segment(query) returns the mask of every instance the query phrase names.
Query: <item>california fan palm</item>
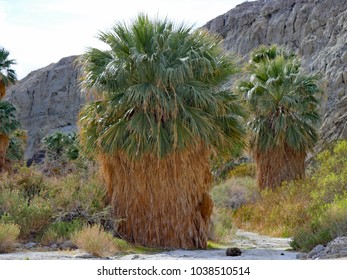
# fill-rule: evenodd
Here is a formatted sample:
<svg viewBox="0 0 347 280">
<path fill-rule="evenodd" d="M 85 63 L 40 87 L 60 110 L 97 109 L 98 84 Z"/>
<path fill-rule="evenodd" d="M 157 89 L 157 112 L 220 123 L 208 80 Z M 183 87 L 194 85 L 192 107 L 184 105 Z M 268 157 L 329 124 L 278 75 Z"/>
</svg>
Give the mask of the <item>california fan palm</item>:
<svg viewBox="0 0 347 280">
<path fill-rule="evenodd" d="M 10 139 L 9 137 L 11 133 L 18 129 L 20 125 L 16 118 L 15 114 L 14 114 L 16 110 L 14 106 L 10 103 L 6 101 L 0 100 L 0 171 L 1 171 L 4 165 L 6 157 L 6 153 L 8 148 Z"/>
<path fill-rule="evenodd" d="M 273 188 L 280 185 L 282 181 L 305 177 L 305 158 L 309 150 L 313 148 L 317 140 L 317 125 L 320 119 L 318 113 L 319 102 L 317 96 L 320 91 L 318 85 L 318 76 L 305 74 L 301 67 L 301 62 L 296 55 L 276 46 L 267 47 L 263 46 L 254 51 L 251 55 L 251 59 L 248 67 L 251 75 L 250 80 L 240 82 L 238 88 L 248 105 L 251 112 L 251 119 L 249 123 L 251 134 L 251 147 L 257 168 L 257 180 L 260 188 L 268 187 Z"/>
<path fill-rule="evenodd" d="M 1 98 L 5 95 L 6 89 L 9 85 L 13 84 L 17 81 L 17 77 L 15 72 L 11 67 L 15 64 L 15 60 L 11 59 L 9 59 L 9 52 L 3 48 L 0 48 L 0 98 Z"/>
<path fill-rule="evenodd" d="M 97 156 L 114 210 L 118 233 L 129 241 L 149 246 L 172 248 L 205 248 L 207 244 L 207 235 L 212 207 L 212 202 L 209 195 L 211 176 L 209 161 L 212 151 L 229 152 L 235 147 L 243 144 L 243 133 L 239 120 L 241 112 L 235 101 L 235 96 L 221 86 L 236 69 L 234 58 L 223 51 L 220 40 L 202 30 L 196 31 L 183 25 L 177 25 L 168 20 L 151 20 L 145 15 L 139 15 L 131 25 L 117 24 L 109 31 L 100 34 L 99 39 L 109 46 L 109 50 L 90 49 L 82 58 L 85 75 L 83 85 L 95 92 L 97 101 L 85 106 L 80 114 L 79 126 L 83 145 Z"/>
</svg>

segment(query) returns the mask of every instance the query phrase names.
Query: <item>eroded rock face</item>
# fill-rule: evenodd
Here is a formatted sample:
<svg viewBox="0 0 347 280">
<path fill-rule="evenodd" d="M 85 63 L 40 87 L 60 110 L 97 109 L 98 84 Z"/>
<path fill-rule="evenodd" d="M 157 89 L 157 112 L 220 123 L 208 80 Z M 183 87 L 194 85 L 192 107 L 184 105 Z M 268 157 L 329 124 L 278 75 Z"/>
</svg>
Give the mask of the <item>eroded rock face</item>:
<svg viewBox="0 0 347 280">
<path fill-rule="evenodd" d="M 80 92 L 78 77 L 78 70 L 75 62 L 76 56 L 62 58 L 59 62 L 51 64 L 41 69 L 32 72 L 18 83 L 7 90 L 7 99 L 16 106 L 18 113 L 18 117 L 23 129 L 28 130 L 28 144 L 25 156 L 29 159 L 40 147 L 41 138 L 57 130 L 69 132 L 70 131 L 76 130 L 76 118 L 81 106 L 86 101 Z"/>
<path fill-rule="evenodd" d="M 262 44 L 276 44 L 284 46 L 295 51 L 303 57 L 305 68 L 311 72 L 318 72 L 322 74 L 322 86 L 326 94 L 323 100 L 322 107 L 323 119 L 321 131 L 322 140 L 327 142 L 340 138 L 347 139 L 347 6 L 347 0 L 260 0 L 241 4 L 224 14 L 208 22 L 205 26 L 208 30 L 221 35 L 224 39 L 224 43 L 226 48 L 245 57 L 254 48 Z"/>
<path fill-rule="evenodd" d="M 224 14 L 208 22 L 205 27 L 211 31 L 220 34 L 224 39 L 226 49 L 233 51 L 246 58 L 249 51 L 261 44 L 276 44 L 283 45 L 298 52 L 304 58 L 304 65 L 309 72 L 322 72 L 322 86 L 326 94 L 323 99 L 322 108 L 323 119 L 321 131 L 322 143 L 341 138 L 347 138 L 347 0 L 260 0 L 252 2 L 245 2 Z M 26 157 L 31 157 L 39 148 L 41 139 L 46 135 L 56 130 L 69 131 L 76 129 L 76 118 L 79 110 L 85 99 L 80 93 L 78 85 L 78 72 L 74 65 L 76 56 L 71 56 L 31 73 L 7 91 L 7 99 L 15 104 L 19 112 L 19 118 L 24 129 L 28 130 L 29 140 Z"/>
</svg>

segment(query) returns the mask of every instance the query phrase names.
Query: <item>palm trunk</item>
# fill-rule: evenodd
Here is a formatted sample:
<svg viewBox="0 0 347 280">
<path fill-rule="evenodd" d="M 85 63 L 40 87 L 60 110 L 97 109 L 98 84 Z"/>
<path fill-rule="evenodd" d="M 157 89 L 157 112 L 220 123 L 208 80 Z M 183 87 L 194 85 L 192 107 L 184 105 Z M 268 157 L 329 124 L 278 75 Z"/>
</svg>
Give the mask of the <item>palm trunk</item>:
<svg viewBox="0 0 347 280">
<path fill-rule="evenodd" d="M 283 148 L 285 149 L 274 149 L 266 152 L 262 152 L 258 151 L 254 153 L 254 158 L 256 163 L 257 183 L 260 189 L 270 188 L 274 188 L 280 186 L 283 181 L 288 181 L 296 179 L 304 178 L 305 174 L 305 162 L 306 152 L 296 152 L 292 149 L 288 147 Z"/>
<path fill-rule="evenodd" d="M 9 144 L 9 137 L 7 135 L 1 134 L 0 135 L 0 171 L 2 170 L 5 164 L 6 154 Z"/>
<path fill-rule="evenodd" d="M 0 99 L 1 99 L 5 96 L 6 90 L 6 89 L 5 85 L 3 81 L 0 81 Z"/>
<path fill-rule="evenodd" d="M 206 248 L 209 225 L 213 205 L 209 193 L 211 182 L 211 175 L 209 163 L 209 152 L 202 147 L 172 154 L 160 160 L 155 156 L 150 154 L 143 156 L 139 161 L 131 161 L 124 152 L 119 152 L 113 156 L 103 154 L 99 156 L 103 176 L 112 200 L 118 233 L 124 238 L 133 243 L 151 247 L 192 249 L 197 248 Z"/>
</svg>

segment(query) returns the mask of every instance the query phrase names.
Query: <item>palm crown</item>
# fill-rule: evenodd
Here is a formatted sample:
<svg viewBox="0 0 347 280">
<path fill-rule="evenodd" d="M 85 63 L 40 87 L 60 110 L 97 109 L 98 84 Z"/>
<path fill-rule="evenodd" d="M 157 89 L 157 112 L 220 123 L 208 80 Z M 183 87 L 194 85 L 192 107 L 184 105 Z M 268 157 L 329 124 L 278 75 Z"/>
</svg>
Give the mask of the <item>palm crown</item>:
<svg viewBox="0 0 347 280">
<path fill-rule="evenodd" d="M 17 81 L 17 77 L 15 72 L 11 67 L 16 63 L 15 60 L 7 58 L 9 57 L 9 52 L 3 48 L 0 48 L 0 98 L 4 96 L 5 94 L 5 88 L 10 85 L 15 83 Z"/>
<path fill-rule="evenodd" d="M 249 123 L 252 133 L 251 146 L 255 151 L 264 152 L 277 148 L 281 149 L 288 147 L 298 152 L 304 152 L 313 147 L 317 139 L 316 127 L 319 122 L 318 107 L 319 102 L 316 94 L 320 92 L 317 84 L 318 80 L 318 76 L 314 75 L 306 75 L 301 69 L 301 62 L 294 54 L 276 46 L 266 47 L 262 46 L 254 51 L 251 55 L 251 60 L 248 67 L 251 74 L 250 80 L 240 82 L 237 89 L 242 93 L 252 113 L 251 119 Z"/>
<path fill-rule="evenodd" d="M 82 57 L 85 76 L 83 84 L 85 88 L 95 88 L 98 94 L 98 101 L 86 106 L 80 115 L 80 123 L 82 139 L 90 150 L 94 151 L 100 149 L 108 154 L 123 149 L 131 159 L 148 153 L 156 154 L 160 158 L 172 152 L 200 144 L 210 147 L 221 147 L 225 150 L 243 144 L 243 131 L 239 121 L 242 112 L 236 102 L 235 97 L 230 91 L 222 89 L 221 85 L 236 69 L 235 60 L 233 56 L 224 52 L 219 39 L 202 31 L 194 31 L 189 27 L 175 24 L 167 20 L 150 21 L 146 15 L 140 15 L 129 28 L 121 23 L 113 27 L 110 31 L 101 33 L 99 39 L 109 45 L 110 49 L 105 51 L 92 48 Z"/>
</svg>

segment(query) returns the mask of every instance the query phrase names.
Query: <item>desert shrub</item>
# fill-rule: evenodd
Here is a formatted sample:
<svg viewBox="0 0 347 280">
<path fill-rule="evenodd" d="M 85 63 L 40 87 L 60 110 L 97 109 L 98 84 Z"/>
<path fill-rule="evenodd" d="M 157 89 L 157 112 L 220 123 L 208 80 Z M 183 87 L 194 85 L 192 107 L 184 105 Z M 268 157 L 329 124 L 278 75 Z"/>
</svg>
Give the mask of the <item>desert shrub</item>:
<svg viewBox="0 0 347 280">
<path fill-rule="evenodd" d="M 55 209 L 61 209 L 65 212 L 81 209 L 90 214 L 103 210 L 106 206 L 105 197 L 105 190 L 101 184 L 97 175 L 93 174 L 88 178 L 83 178 L 78 174 L 71 174 L 65 177 L 50 178 L 49 185 L 44 194 L 51 202 Z"/>
<path fill-rule="evenodd" d="M 231 177 L 248 177 L 255 178 L 255 164 L 253 163 L 243 163 L 235 167 L 231 170 L 229 171 L 228 175 L 229 179 Z"/>
<path fill-rule="evenodd" d="M 339 236 L 347 235 L 347 197 L 345 198 L 336 200 L 336 201 L 326 206 L 324 211 L 322 215 L 310 221 L 301 227 L 297 229 L 294 235 L 293 242 L 292 240 L 291 245 L 295 250 L 308 251 L 312 250 L 317 244 L 325 245 L 333 239 Z"/>
<path fill-rule="evenodd" d="M 246 204 L 236 210 L 233 216 L 235 224 L 239 227 L 248 230 L 255 231 L 265 234 L 276 236 L 290 236 L 297 235 L 297 241 L 301 235 L 303 239 L 309 239 L 308 243 L 315 244 L 318 242 L 317 238 L 322 241 L 327 240 L 331 240 L 332 236 L 324 227 L 317 227 L 323 229 L 316 233 L 311 229 L 311 225 L 323 224 L 319 220 L 325 216 L 331 204 L 339 200 L 343 201 L 347 196 L 347 141 L 340 141 L 334 145 L 331 149 L 324 151 L 317 156 L 316 163 L 316 167 L 311 176 L 306 179 L 288 182 L 285 182 L 279 187 L 274 190 L 265 190 L 261 192 L 260 199 L 253 203 Z M 332 219 L 338 224 L 343 224 L 341 220 Z M 308 234 L 304 235 L 309 232 L 313 233 L 313 238 Z"/>
<path fill-rule="evenodd" d="M 3 182 L 3 186 L 8 189 L 18 191 L 28 202 L 30 205 L 30 200 L 39 195 L 46 187 L 46 183 L 43 175 L 34 168 L 30 168 L 23 166 L 18 166 L 13 173 L 9 177 L 9 174 L 5 174 L 2 176 Z"/>
<path fill-rule="evenodd" d="M 215 208 L 212 216 L 212 220 L 211 227 L 209 235 L 209 239 L 222 243 L 229 244 L 235 234 L 236 230 L 236 228 L 233 223 L 232 220 L 232 213 L 231 209 L 225 208 Z"/>
<path fill-rule="evenodd" d="M 92 226 L 87 226 L 83 227 L 80 231 L 75 232 L 72 236 L 71 240 L 80 248 L 93 255 L 100 257 L 104 257 L 109 256 L 115 253 L 119 250 L 115 240 L 110 232 L 105 232 L 100 225 L 96 224 Z"/>
<path fill-rule="evenodd" d="M 4 223 L 0 222 L 0 253 L 4 253 L 12 251 L 15 245 L 15 243 L 19 235 L 20 229 L 18 225 L 11 223 Z"/>
<path fill-rule="evenodd" d="M 12 196 L 11 204 L 1 217 L 0 222 L 10 223 L 14 223 L 20 226 L 20 233 L 19 238 L 23 239 L 27 239 L 31 237 L 41 233 L 50 222 L 52 215 L 52 210 L 51 206 L 49 202 L 41 198 L 35 197 L 29 205 L 26 200 L 17 193 L 13 193 Z"/>
<path fill-rule="evenodd" d="M 231 178 L 213 187 L 211 193 L 212 199 L 216 207 L 228 208 L 232 209 L 236 209 L 240 207 L 244 204 L 248 202 L 253 202 L 259 197 L 259 192 L 256 186 L 255 180 L 250 177 L 246 177 L 242 178 Z"/>
<path fill-rule="evenodd" d="M 84 224 L 83 220 L 78 219 L 74 219 L 74 220 L 68 222 L 62 221 L 58 221 L 51 224 L 48 227 L 44 233 L 41 239 L 41 244 L 46 245 L 50 245 L 54 243 L 57 243 L 65 241 L 70 239 L 72 235 L 73 234 L 77 231 L 81 230 Z"/>
</svg>

